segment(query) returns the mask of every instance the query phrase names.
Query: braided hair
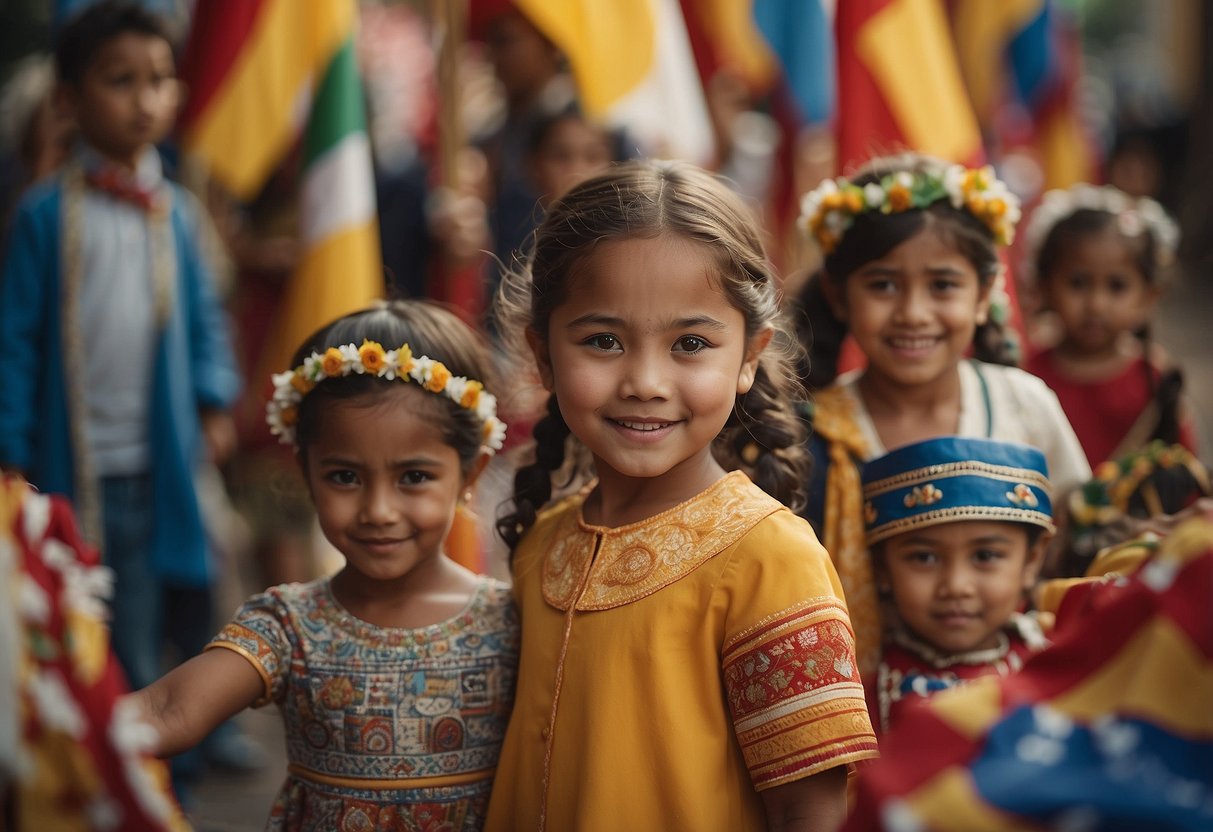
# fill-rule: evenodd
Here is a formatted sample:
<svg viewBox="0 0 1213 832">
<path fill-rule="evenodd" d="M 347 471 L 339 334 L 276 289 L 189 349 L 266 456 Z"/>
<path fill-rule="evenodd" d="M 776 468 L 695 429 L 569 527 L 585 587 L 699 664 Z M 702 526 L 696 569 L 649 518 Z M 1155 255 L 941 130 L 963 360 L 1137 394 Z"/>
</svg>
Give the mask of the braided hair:
<svg viewBox="0 0 1213 832">
<path fill-rule="evenodd" d="M 764 251 L 760 232 L 747 205 L 719 178 L 687 163 L 651 160 L 623 162 L 573 188 L 551 208 L 534 235 L 527 258 L 507 274 L 497 295 L 496 314 L 503 329 L 546 342 L 551 313 L 566 300 L 572 276 L 600 242 L 674 234 L 704 246 L 713 255 L 715 270 L 730 301 L 743 314 L 748 339 L 770 328 L 775 333 L 759 360 L 753 385 L 747 393 L 737 396 L 733 411 L 713 445 L 713 453 L 723 468 L 744 470 L 759 487 L 794 509 L 803 504 L 808 465 L 803 424 L 796 412 L 796 402 L 804 398 L 793 367 L 798 343 L 791 334 L 779 307 L 775 277 Z M 498 520 L 497 529 L 512 551 L 552 495 L 553 478 L 571 462 L 577 444 L 562 416 L 554 393 L 547 402 L 546 414 L 534 426 L 535 460 L 516 471 L 512 509 Z"/>
</svg>

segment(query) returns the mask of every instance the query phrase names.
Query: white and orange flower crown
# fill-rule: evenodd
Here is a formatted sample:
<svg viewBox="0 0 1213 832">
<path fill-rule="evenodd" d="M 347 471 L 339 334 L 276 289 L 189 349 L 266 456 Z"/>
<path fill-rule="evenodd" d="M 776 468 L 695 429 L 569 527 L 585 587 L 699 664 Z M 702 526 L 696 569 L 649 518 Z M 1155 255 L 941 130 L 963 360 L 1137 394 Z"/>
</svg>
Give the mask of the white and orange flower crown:
<svg viewBox="0 0 1213 832">
<path fill-rule="evenodd" d="M 416 383 L 424 389 L 443 396 L 461 407 L 474 412 L 483 423 L 482 446 L 490 452 L 501 450 L 507 427 L 496 415 L 496 397 L 486 391 L 481 382 L 452 374 L 443 363 L 425 356 L 414 356 L 408 344 L 386 351 L 380 343 L 364 339 L 361 346 L 350 344 L 330 347 L 322 353 L 314 352 L 299 367 L 273 375 L 273 395 L 267 406 L 267 423 L 283 444 L 294 444 L 298 408 L 304 397 L 319 383 L 327 379 L 357 374 Z"/>
<path fill-rule="evenodd" d="M 1155 266 L 1166 269 L 1174 260 L 1179 241 L 1179 227 L 1160 203 L 1148 197 L 1134 197 L 1112 186 L 1078 183 L 1067 189 L 1054 189 L 1045 193 L 1026 224 L 1023 241 L 1024 259 L 1020 273 L 1028 281 L 1036 278 L 1036 262 L 1042 246 L 1056 225 L 1082 209 L 1114 215 L 1117 231 L 1132 239 L 1148 232 L 1154 240 Z"/>
<path fill-rule="evenodd" d="M 834 250 L 859 214 L 875 211 L 888 214 L 923 208 L 946 199 L 956 208 L 967 211 L 986 226 L 1000 245 L 1009 245 L 1014 237 L 1014 228 L 1021 215 L 1019 199 L 995 176 L 992 167 L 969 169 L 953 164 L 938 173 L 923 171 L 898 171 L 882 177 L 879 181 L 860 186 L 843 177 L 826 180 L 802 198 L 800 224 L 807 235 L 817 243 L 825 255 Z"/>
</svg>

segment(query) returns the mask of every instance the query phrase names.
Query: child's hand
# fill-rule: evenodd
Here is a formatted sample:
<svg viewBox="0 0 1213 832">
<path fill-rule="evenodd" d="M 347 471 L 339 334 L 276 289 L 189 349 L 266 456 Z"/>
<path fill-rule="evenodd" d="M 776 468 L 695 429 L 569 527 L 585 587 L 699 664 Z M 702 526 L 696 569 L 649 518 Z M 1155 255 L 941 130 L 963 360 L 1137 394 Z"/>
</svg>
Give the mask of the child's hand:
<svg viewBox="0 0 1213 832">
<path fill-rule="evenodd" d="M 210 460 L 217 465 L 222 464 L 234 452 L 237 442 L 237 434 L 234 419 L 227 411 L 210 408 L 203 408 L 200 412 L 200 425 L 207 448 Z"/>
</svg>

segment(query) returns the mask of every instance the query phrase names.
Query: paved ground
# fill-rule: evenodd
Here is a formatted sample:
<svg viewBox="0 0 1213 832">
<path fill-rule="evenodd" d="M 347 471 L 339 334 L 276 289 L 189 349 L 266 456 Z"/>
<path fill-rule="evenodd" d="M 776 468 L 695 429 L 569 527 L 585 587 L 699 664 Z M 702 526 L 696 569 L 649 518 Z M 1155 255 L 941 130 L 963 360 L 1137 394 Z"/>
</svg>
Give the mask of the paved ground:
<svg viewBox="0 0 1213 832">
<path fill-rule="evenodd" d="M 259 711 L 246 712 L 239 718 L 242 725 L 271 752 L 272 764 L 264 771 L 254 776 L 213 773 L 207 776 L 196 790 L 190 815 L 198 832 L 238 832 L 262 829 L 269 808 L 284 775 L 285 765 L 281 725 L 276 708 L 270 706 Z M 1198 414 L 1204 460 L 1213 460 L 1213 364 L 1213 275 L 1205 275 L 1201 284 L 1193 281 L 1171 287 L 1161 303 L 1156 324 L 1156 339 L 1185 367 L 1188 396 Z"/>
</svg>

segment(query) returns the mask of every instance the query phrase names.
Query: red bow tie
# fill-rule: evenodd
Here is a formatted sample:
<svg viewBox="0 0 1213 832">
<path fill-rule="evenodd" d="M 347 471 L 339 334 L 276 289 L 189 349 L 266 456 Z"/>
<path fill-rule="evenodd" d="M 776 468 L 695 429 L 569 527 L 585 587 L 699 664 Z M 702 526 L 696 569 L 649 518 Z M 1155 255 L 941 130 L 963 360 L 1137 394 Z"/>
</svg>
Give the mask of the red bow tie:
<svg viewBox="0 0 1213 832">
<path fill-rule="evenodd" d="M 156 206 L 156 190 L 141 187 L 128 175 L 112 167 L 87 171 L 85 178 L 89 185 L 110 195 L 116 199 L 129 202 L 150 213 Z"/>
</svg>

